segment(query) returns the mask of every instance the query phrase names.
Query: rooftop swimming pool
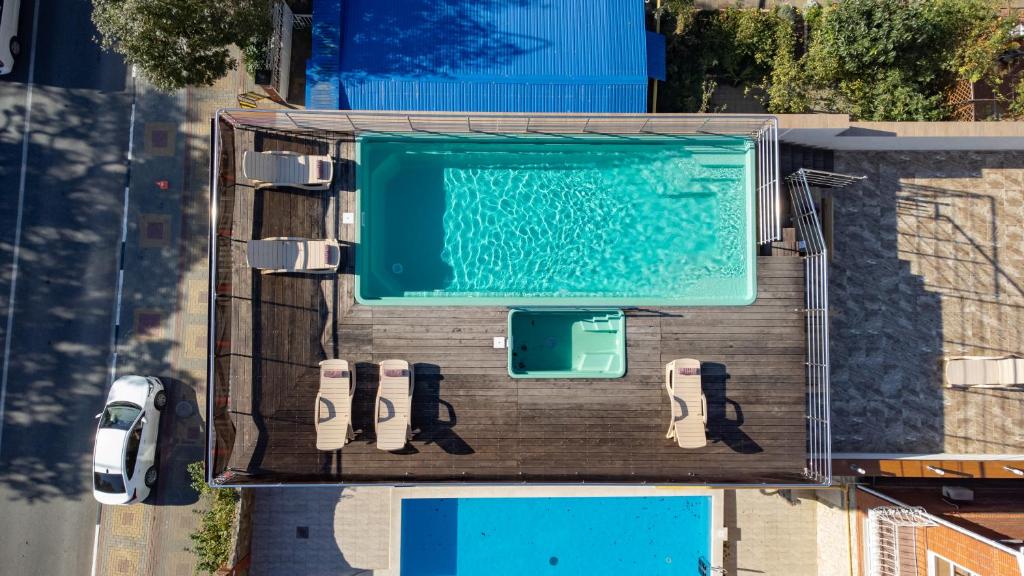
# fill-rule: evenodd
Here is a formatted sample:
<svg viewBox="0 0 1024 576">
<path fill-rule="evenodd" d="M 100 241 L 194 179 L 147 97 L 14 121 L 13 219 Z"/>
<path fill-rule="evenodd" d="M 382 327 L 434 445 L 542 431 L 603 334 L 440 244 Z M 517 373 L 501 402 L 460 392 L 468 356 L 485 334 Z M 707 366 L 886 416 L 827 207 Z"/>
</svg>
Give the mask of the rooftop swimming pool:
<svg viewBox="0 0 1024 576">
<path fill-rule="evenodd" d="M 544 574 L 558 575 L 619 576 L 624 574 L 663 575 L 694 575 L 711 573 L 712 496 L 631 497 L 468 498 L 405 498 L 401 500 L 401 576 L 513 576 Z"/>
<path fill-rule="evenodd" d="M 509 305 L 620 306 L 637 305 L 745 305 L 755 299 L 754 147 L 749 139 L 729 136 L 671 137 L 429 137 L 372 135 L 359 138 L 357 171 L 359 227 L 356 255 L 356 299 L 367 305 Z"/>
</svg>

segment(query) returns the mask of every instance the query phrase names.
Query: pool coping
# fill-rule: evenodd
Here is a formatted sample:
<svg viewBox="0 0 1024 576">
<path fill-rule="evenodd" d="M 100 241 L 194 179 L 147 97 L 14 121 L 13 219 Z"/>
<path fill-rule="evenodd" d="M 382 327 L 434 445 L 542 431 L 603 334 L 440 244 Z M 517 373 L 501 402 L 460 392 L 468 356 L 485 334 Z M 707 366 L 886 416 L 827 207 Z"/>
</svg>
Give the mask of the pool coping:
<svg viewBox="0 0 1024 576">
<path fill-rule="evenodd" d="M 724 490 L 716 488 L 662 485 L 629 486 L 461 486 L 396 486 L 391 490 L 390 513 L 389 568 L 373 571 L 376 576 L 401 576 L 401 564 L 402 500 L 426 498 L 476 498 L 613 497 L 644 497 L 705 496 L 711 498 L 711 518 L 709 535 L 711 540 L 711 567 L 724 567 L 724 544 L 728 539 L 728 531 L 724 519 Z"/>
</svg>

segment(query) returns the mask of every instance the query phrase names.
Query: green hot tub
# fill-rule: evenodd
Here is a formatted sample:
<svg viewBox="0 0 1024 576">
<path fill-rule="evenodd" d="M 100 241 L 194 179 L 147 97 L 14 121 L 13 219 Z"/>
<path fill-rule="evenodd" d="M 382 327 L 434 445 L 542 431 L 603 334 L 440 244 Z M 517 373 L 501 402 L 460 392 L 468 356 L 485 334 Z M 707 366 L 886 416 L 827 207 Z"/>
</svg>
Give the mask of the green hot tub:
<svg viewBox="0 0 1024 576">
<path fill-rule="evenodd" d="M 512 309 L 508 319 L 508 372 L 512 378 L 619 378 L 625 374 L 626 366 L 625 337 L 625 316 L 621 310 L 601 309 Z"/>
</svg>

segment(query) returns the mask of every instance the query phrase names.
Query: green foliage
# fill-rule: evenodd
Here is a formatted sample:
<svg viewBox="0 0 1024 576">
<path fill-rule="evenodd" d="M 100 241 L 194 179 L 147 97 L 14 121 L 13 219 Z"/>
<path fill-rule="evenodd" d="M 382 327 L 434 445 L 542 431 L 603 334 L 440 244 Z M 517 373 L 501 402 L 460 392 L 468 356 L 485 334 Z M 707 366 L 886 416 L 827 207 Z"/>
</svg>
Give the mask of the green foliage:
<svg viewBox="0 0 1024 576">
<path fill-rule="evenodd" d="M 198 558 L 198 568 L 212 574 L 227 562 L 230 556 L 234 527 L 236 520 L 236 509 L 240 496 L 239 490 L 231 488 L 211 489 L 206 483 L 204 475 L 204 463 L 200 461 L 189 464 L 187 468 L 191 479 L 191 487 L 199 494 L 202 499 L 209 502 L 211 508 L 204 512 L 196 512 L 202 514 L 200 527 L 189 536 L 192 542 L 191 550 Z"/>
<path fill-rule="evenodd" d="M 945 95 L 958 79 L 995 78 L 996 58 L 1007 43 L 1009 29 L 988 0 L 844 0 L 823 8 L 817 13 L 809 16 L 812 32 L 804 64 L 811 90 L 818 94 L 821 107 L 835 112 L 845 112 L 863 120 L 940 120 L 946 117 Z"/>
<path fill-rule="evenodd" d="M 93 21 L 100 34 L 99 42 L 106 49 L 118 52 L 149 81 L 160 89 L 172 90 L 188 86 L 210 85 L 236 67 L 237 63 L 227 48 L 234 43 L 244 49 L 252 44 L 266 41 L 270 34 L 270 0 L 93 0 Z"/>
<path fill-rule="evenodd" d="M 1009 112 L 1014 118 L 1024 119 L 1024 79 L 1016 85 L 1014 92 L 1013 97 L 1008 106 Z"/>
<path fill-rule="evenodd" d="M 769 111 L 785 112 L 802 107 L 802 91 L 799 87 L 800 71 L 795 59 L 796 36 L 793 31 L 793 14 L 791 8 L 783 7 L 770 11 L 746 10 L 731 8 L 721 11 L 687 12 L 688 28 L 668 37 L 667 80 L 663 92 L 666 111 L 692 111 L 707 107 L 708 94 L 706 88 L 722 83 L 753 88 L 764 94 Z"/>
<path fill-rule="evenodd" d="M 862 120 L 940 120 L 947 117 L 946 96 L 958 80 L 999 82 L 998 56 L 1010 46 L 1011 19 L 999 17 L 992 0 L 843 0 L 823 6 L 813 5 L 800 15 L 786 5 L 769 11 L 732 9 L 695 12 L 689 0 L 678 0 L 679 4 L 667 4 L 666 22 L 677 24 L 667 43 L 667 81 L 662 87 L 660 111 L 695 111 L 708 106 L 707 86 L 722 84 L 741 86 L 759 97 L 769 113 L 798 113 L 816 110 L 845 113 Z M 798 30 L 809 29 L 805 52 Z"/>
</svg>

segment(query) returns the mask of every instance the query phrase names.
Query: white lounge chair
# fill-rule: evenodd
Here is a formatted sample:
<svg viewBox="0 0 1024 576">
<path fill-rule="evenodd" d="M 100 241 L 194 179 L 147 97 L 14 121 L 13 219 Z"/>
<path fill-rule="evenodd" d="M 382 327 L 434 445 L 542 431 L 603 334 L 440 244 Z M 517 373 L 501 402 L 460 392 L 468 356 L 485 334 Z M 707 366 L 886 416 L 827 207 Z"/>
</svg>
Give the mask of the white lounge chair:
<svg viewBox="0 0 1024 576">
<path fill-rule="evenodd" d="M 967 356 L 949 357 L 944 360 L 944 378 L 947 387 L 966 387 L 1005 388 L 1017 386 L 1024 386 L 1024 358 L 1010 355 L 997 357 L 981 356 Z"/>
<path fill-rule="evenodd" d="M 318 450 L 331 451 L 343 448 L 354 436 L 351 423 L 352 401 L 355 390 L 355 371 L 350 369 L 347 361 L 338 359 L 331 359 L 320 362 L 320 386 L 316 398 L 314 413 L 314 421 L 316 432 L 316 446 Z"/>
<path fill-rule="evenodd" d="M 339 243 L 332 239 L 321 239 L 317 240 L 297 237 L 273 237 L 260 240 L 249 240 L 247 248 L 247 262 L 250 267 L 259 269 L 264 273 L 287 273 L 298 272 L 327 274 L 337 271 L 341 261 L 341 251 Z"/>
<path fill-rule="evenodd" d="M 707 445 L 706 427 L 707 419 L 706 399 L 701 387 L 701 362 L 693 359 L 677 359 L 665 366 L 665 385 L 671 405 L 671 419 L 666 437 L 670 439 L 674 438 L 681 448 L 699 448 Z"/>
<path fill-rule="evenodd" d="M 333 177 L 333 161 L 329 155 L 306 155 L 284 151 L 268 151 L 262 152 L 246 151 L 243 156 L 243 176 L 254 181 L 257 188 L 269 186 L 279 186 L 296 187 L 311 190 L 324 190 L 329 188 Z"/>
<path fill-rule="evenodd" d="M 414 371 L 406 360 L 385 360 L 380 363 L 380 379 L 375 410 L 375 428 L 378 448 L 387 451 L 399 450 L 405 447 L 412 435 L 411 422 L 411 407 L 414 385 Z"/>
</svg>

